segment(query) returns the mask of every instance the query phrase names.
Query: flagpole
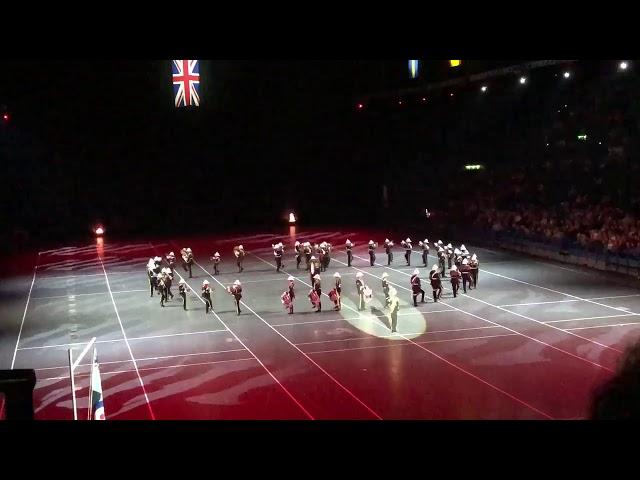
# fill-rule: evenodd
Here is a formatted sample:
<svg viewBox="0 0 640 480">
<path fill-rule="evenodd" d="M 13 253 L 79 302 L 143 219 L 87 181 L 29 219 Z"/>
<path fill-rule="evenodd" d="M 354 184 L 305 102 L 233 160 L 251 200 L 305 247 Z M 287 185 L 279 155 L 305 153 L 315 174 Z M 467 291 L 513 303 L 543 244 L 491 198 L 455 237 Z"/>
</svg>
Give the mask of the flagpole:
<svg viewBox="0 0 640 480">
<path fill-rule="evenodd" d="M 92 403 L 93 393 L 93 378 L 96 360 L 96 350 L 94 346 L 92 353 L 92 361 L 90 373 L 89 397 L 88 406 L 88 420 L 92 420 L 92 411 L 93 407 Z"/>
<path fill-rule="evenodd" d="M 68 349 L 69 365 L 70 377 L 71 383 L 72 397 L 73 419 L 77 420 L 76 402 L 75 389 L 75 385 L 73 367 L 73 360 L 72 349 Z"/>
</svg>

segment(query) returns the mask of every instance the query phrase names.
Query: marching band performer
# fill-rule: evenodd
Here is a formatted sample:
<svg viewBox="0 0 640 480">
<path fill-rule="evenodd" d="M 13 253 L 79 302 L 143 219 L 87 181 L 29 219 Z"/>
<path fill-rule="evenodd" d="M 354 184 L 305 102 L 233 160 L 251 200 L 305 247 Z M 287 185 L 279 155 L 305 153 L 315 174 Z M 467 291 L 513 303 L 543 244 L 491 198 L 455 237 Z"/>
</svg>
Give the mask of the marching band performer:
<svg viewBox="0 0 640 480">
<path fill-rule="evenodd" d="M 452 266 L 452 267 L 450 271 L 450 279 L 452 287 L 454 299 L 455 297 L 456 299 L 458 290 L 459 290 L 460 284 L 461 275 L 456 265 Z"/>
<path fill-rule="evenodd" d="M 183 261 L 183 268 L 185 272 L 189 271 L 189 278 L 192 278 L 192 266 L 194 262 L 194 257 L 191 248 L 184 248 L 181 250 L 181 254 Z"/>
<path fill-rule="evenodd" d="M 412 243 L 410 238 L 406 238 L 408 239 L 401 241 L 401 244 L 405 250 L 405 254 L 404 257 L 407 263 L 407 266 L 410 266 L 410 257 L 412 249 Z"/>
<path fill-rule="evenodd" d="M 289 310 L 289 314 L 293 314 L 293 305 L 295 298 L 294 284 L 295 278 L 292 276 L 288 276 L 288 290 L 284 292 L 281 297 L 282 301 L 285 306 L 285 308 Z"/>
<path fill-rule="evenodd" d="M 334 272 L 335 286 L 331 291 L 329 295 L 331 300 L 333 301 L 335 305 L 334 310 L 341 311 L 341 292 L 342 288 L 341 283 L 341 276 L 339 272 Z"/>
<path fill-rule="evenodd" d="M 430 272 L 430 280 L 433 292 L 434 303 L 440 298 L 442 291 L 442 287 L 441 280 L 440 276 L 438 272 L 438 266 L 434 264 Z"/>
<path fill-rule="evenodd" d="M 388 261 L 387 265 L 391 265 L 391 264 L 393 260 L 393 251 L 392 253 L 393 242 L 388 239 L 385 239 L 384 246 L 388 259 Z"/>
<path fill-rule="evenodd" d="M 390 310 L 391 324 L 391 333 L 397 332 L 397 319 L 399 307 L 399 300 L 397 296 L 397 290 L 392 287 L 389 290 L 389 302 L 388 302 Z"/>
<path fill-rule="evenodd" d="M 446 252 L 443 247 L 439 244 L 437 252 L 438 257 L 438 261 L 440 268 L 440 269 L 443 273 L 443 277 L 446 277 L 445 273 Z"/>
<path fill-rule="evenodd" d="M 241 273 L 243 270 L 243 262 L 245 254 L 245 252 L 243 246 L 244 245 L 234 246 L 233 251 L 234 255 L 237 259 L 238 273 Z"/>
<path fill-rule="evenodd" d="M 476 289 L 478 280 L 479 264 L 476 254 L 474 253 L 471 257 L 469 264 L 473 281 L 473 288 Z"/>
<path fill-rule="evenodd" d="M 321 288 L 321 278 L 319 274 L 314 275 L 313 289 L 317 296 L 317 303 L 316 308 L 317 306 L 316 312 L 321 312 L 322 305 L 321 304 L 321 298 L 322 293 Z"/>
<path fill-rule="evenodd" d="M 183 308 L 186 312 L 187 309 L 186 302 L 186 295 L 190 290 L 186 283 L 184 279 L 179 280 L 179 294 L 183 299 Z"/>
<path fill-rule="evenodd" d="M 325 242 L 325 248 L 326 252 L 325 259 L 325 264 L 324 268 L 325 272 L 328 268 L 330 263 L 331 258 L 331 254 L 332 244 L 328 242 Z"/>
<path fill-rule="evenodd" d="M 429 242 L 427 238 L 426 240 L 426 237 L 424 241 L 419 241 L 419 246 L 422 247 L 422 252 L 423 266 L 426 267 L 428 266 L 428 264 Z"/>
<path fill-rule="evenodd" d="M 462 258 L 467 258 L 469 257 L 469 253 L 467 249 L 463 243 L 460 248 L 461 254 L 464 257 Z"/>
<path fill-rule="evenodd" d="M 458 268 L 461 266 L 463 258 L 462 256 L 462 252 L 457 248 L 455 248 L 454 251 L 454 265 L 458 267 Z"/>
<path fill-rule="evenodd" d="M 453 247 L 451 243 L 450 243 L 445 247 L 446 255 L 447 255 L 448 267 L 450 269 L 452 265 L 452 262 L 454 253 Z M 444 269 L 443 272 L 444 274 Z"/>
<path fill-rule="evenodd" d="M 303 246 L 301 246 L 300 242 L 296 241 L 294 245 L 296 262 L 296 268 L 299 269 L 303 252 Z"/>
<path fill-rule="evenodd" d="M 166 274 L 164 271 L 159 274 L 158 279 L 158 287 L 161 295 L 161 299 L 160 303 L 161 307 L 164 307 L 164 303 L 168 301 L 167 296 Z"/>
<path fill-rule="evenodd" d="M 221 260 L 221 256 L 217 250 L 211 258 L 212 262 L 213 260 L 214 275 L 218 275 L 219 273 L 219 264 Z"/>
<path fill-rule="evenodd" d="M 310 276 L 311 282 L 309 283 L 313 284 L 315 276 L 315 275 L 320 273 L 321 271 L 321 265 L 319 260 L 314 256 L 312 256 L 310 262 Z"/>
<path fill-rule="evenodd" d="M 470 288 L 471 286 L 471 270 L 468 264 L 470 262 L 466 259 L 464 259 L 460 268 L 460 272 L 462 275 L 463 289 L 464 293 L 467 293 L 467 282 L 469 285 Z"/>
<path fill-rule="evenodd" d="M 347 253 L 348 267 L 351 267 L 352 257 L 353 259 L 352 251 L 352 247 L 353 249 L 354 245 L 348 238 L 345 243 L 346 253 Z"/>
<path fill-rule="evenodd" d="M 235 280 L 232 286 L 227 287 L 227 291 L 233 296 L 236 304 L 237 315 L 240 315 L 241 312 L 240 307 L 240 303 L 242 296 L 242 286 L 240 280 Z"/>
<path fill-rule="evenodd" d="M 166 288 L 167 294 L 168 295 L 173 299 L 174 295 L 171 291 L 171 287 L 173 279 L 172 272 L 170 268 L 166 267 L 160 272 L 164 274 L 164 280 Z"/>
<path fill-rule="evenodd" d="M 358 272 L 356 275 L 356 285 L 357 293 L 359 297 L 358 308 L 359 312 L 365 309 L 364 294 L 364 284 L 362 280 L 363 276 L 363 272 Z"/>
<path fill-rule="evenodd" d="M 279 274 L 279 272 L 282 267 L 283 245 L 280 241 L 279 243 L 273 244 L 272 243 L 272 247 L 274 251 L 274 255 L 276 262 L 276 270 Z"/>
<path fill-rule="evenodd" d="M 306 271 L 310 270 L 310 264 L 312 256 L 312 251 L 310 241 L 309 243 L 308 241 L 304 243 L 304 251 L 306 266 Z"/>
<path fill-rule="evenodd" d="M 166 260 L 168 265 L 171 270 L 171 274 L 173 275 L 174 270 L 176 261 L 174 252 L 170 252 L 170 253 L 166 255 Z"/>
<path fill-rule="evenodd" d="M 154 290 L 158 288 L 158 280 L 156 275 L 154 271 L 155 267 L 155 263 L 153 258 L 150 258 L 147 267 L 147 271 L 149 279 L 150 289 L 150 297 L 153 297 Z"/>
<path fill-rule="evenodd" d="M 410 279 L 412 290 L 412 294 L 414 305 L 414 307 L 417 307 L 417 299 L 418 293 L 422 295 L 421 299 L 421 303 L 424 303 L 424 297 L 425 293 L 421 286 L 421 282 L 419 276 L 419 270 L 416 268 L 413 272 L 413 274 Z"/>
<path fill-rule="evenodd" d="M 212 300 L 211 298 L 212 290 L 209 285 L 209 281 L 205 279 L 201 287 L 202 291 L 201 296 L 205 300 L 205 304 L 206 310 L 205 312 L 207 315 L 210 309 L 213 314 L 214 309 L 213 308 Z"/>
<path fill-rule="evenodd" d="M 390 304 L 390 288 L 389 284 L 387 280 L 388 276 L 389 276 L 387 272 L 383 272 L 381 276 L 382 280 L 382 289 L 385 296 L 385 307 L 388 307 Z"/>
<path fill-rule="evenodd" d="M 377 247 L 377 243 L 372 240 L 370 240 L 368 246 L 369 255 L 370 259 L 370 266 L 374 266 L 376 257 L 375 254 L 375 250 Z"/>
<path fill-rule="evenodd" d="M 321 272 L 325 271 L 326 257 L 326 242 L 322 242 L 319 246 L 318 250 L 318 254 L 320 266 L 320 270 Z"/>
</svg>

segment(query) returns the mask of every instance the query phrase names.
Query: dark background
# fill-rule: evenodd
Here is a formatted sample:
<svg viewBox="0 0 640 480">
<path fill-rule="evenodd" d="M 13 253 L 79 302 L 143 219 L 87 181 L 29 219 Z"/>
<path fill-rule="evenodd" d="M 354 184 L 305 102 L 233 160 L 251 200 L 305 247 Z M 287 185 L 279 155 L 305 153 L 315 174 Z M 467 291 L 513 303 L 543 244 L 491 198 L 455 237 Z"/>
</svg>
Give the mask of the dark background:
<svg viewBox="0 0 640 480">
<path fill-rule="evenodd" d="M 409 80 L 407 60 L 317 61 L 201 61 L 201 108 L 174 108 L 169 60 L 119 61 L 46 61 L 0 62 L 0 104 L 12 117 L 0 127 L 0 154 L 4 172 L 1 193 L 2 237 L 32 243 L 86 235 L 92 223 L 103 220 L 110 234 L 121 236 L 159 233 L 237 230 L 280 225 L 289 209 L 297 212 L 304 225 L 370 225 L 381 222 L 416 220 L 427 205 L 432 207 L 451 185 L 451 173 L 465 163 L 501 163 L 516 157 L 533 162 L 544 157 L 543 113 L 579 94 L 576 86 L 602 74 L 603 63 L 587 62 L 573 67 L 574 78 L 566 87 L 558 85 L 559 66 L 529 73 L 535 88 L 519 89 L 513 75 L 491 82 L 491 97 L 478 95 L 478 85 L 458 86 L 452 99 L 447 89 L 431 94 L 425 104 L 418 98 L 405 98 L 402 107 L 392 97 L 401 88 L 436 82 L 524 62 L 520 60 L 485 61 L 465 60 L 459 69 L 449 68 L 447 60 L 421 62 L 420 79 Z M 390 206 L 383 209 L 382 185 L 390 190 Z M 392 93 L 384 99 L 368 96 L 377 93 Z M 355 107 L 360 101 L 366 102 L 362 111 Z"/>
</svg>

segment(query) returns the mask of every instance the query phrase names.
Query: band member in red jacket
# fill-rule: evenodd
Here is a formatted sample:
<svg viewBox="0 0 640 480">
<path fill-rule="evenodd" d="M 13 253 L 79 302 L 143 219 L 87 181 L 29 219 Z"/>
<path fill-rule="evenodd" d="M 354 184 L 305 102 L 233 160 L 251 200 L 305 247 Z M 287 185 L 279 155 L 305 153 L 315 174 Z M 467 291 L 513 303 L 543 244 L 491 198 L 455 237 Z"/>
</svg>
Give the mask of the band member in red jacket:
<svg viewBox="0 0 640 480">
<path fill-rule="evenodd" d="M 434 302 L 437 302 L 441 295 L 442 291 L 442 285 L 440 276 L 438 272 L 439 269 L 437 265 L 433 265 L 430 274 L 430 282 L 432 287 L 433 293 Z"/>
<path fill-rule="evenodd" d="M 288 276 L 288 289 L 283 296 L 284 300 L 282 301 L 288 301 L 289 314 L 293 314 L 293 306 L 295 298 L 295 294 L 294 285 L 295 278 L 292 276 Z M 286 302 L 285 305 L 286 307 Z"/>
<path fill-rule="evenodd" d="M 458 267 L 455 265 L 451 267 L 450 274 L 451 282 L 453 293 L 454 298 L 457 297 L 457 293 L 459 289 L 460 285 L 461 274 L 458 270 Z"/>
<path fill-rule="evenodd" d="M 464 259 L 460 268 L 460 272 L 462 276 L 463 288 L 464 293 L 467 293 L 467 285 L 468 283 L 470 287 L 471 285 L 471 270 L 468 264 L 469 263 L 467 259 Z"/>
<path fill-rule="evenodd" d="M 424 303 L 424 297 L 425 293 L 421 286 L 421 282 L 419 276 L 419 270 L 415 269 L 412 275 L 410 280 L 412 289 L 412 294 L 414 305 L 414 307 L 417 307 L 417 296 L 421 293 L 421 303 Z"/>
<path fill-rule="evenodd" d="M 341 310 L 341 292 L 342 288 L 341 281 L 341 276 L 339 272 L 334 273 L 335 284 L 329 295 L 331 300 L 334 302 L 334 309 L 338 311 Z"/>
<path fill-rule="evenodd" d="M 471 256 L 471 259 L 469 265 L 473 281 L 473 288 L 476 289 L 477 287 L 478 278 L 479 266 L 479 262 L 475 253 Z"/>
</svg>

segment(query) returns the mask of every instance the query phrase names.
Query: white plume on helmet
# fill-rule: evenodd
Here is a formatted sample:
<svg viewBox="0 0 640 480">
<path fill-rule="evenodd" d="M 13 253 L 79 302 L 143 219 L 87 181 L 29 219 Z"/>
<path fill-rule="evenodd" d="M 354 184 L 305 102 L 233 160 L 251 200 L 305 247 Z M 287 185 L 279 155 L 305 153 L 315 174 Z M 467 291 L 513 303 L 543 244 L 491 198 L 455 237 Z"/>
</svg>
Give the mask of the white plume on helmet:
<svg viewBox="0 0 640 480">
<path fill-rule="evenodd" d="M 411 243 L 412 242 L 410 238 L 409 237 L 406 239 L 406 243 Z"/>
<path fill-rule="evenodd" d="M 458 248 L 455 248 L 454 251 L 454 253 L 458 255 L 462 253 L 461 252 Z"/>
<path fill-rule="evenodd" d="M 471 258 L 472 260 L 476 261 L 477 259 L 477 257 L 475 253 L 474 253 Z"/>
<path fill-rule="evenodd" d="M 219 257 L 220 256 L 219 252 L 215 252 L 214 257 Z"/>
<path fill-rule="evenodd" d="M 205 279 L 203 282 L 203 285 L 208 285 L 209 283 L 209 281 Z"/>
</svg>

